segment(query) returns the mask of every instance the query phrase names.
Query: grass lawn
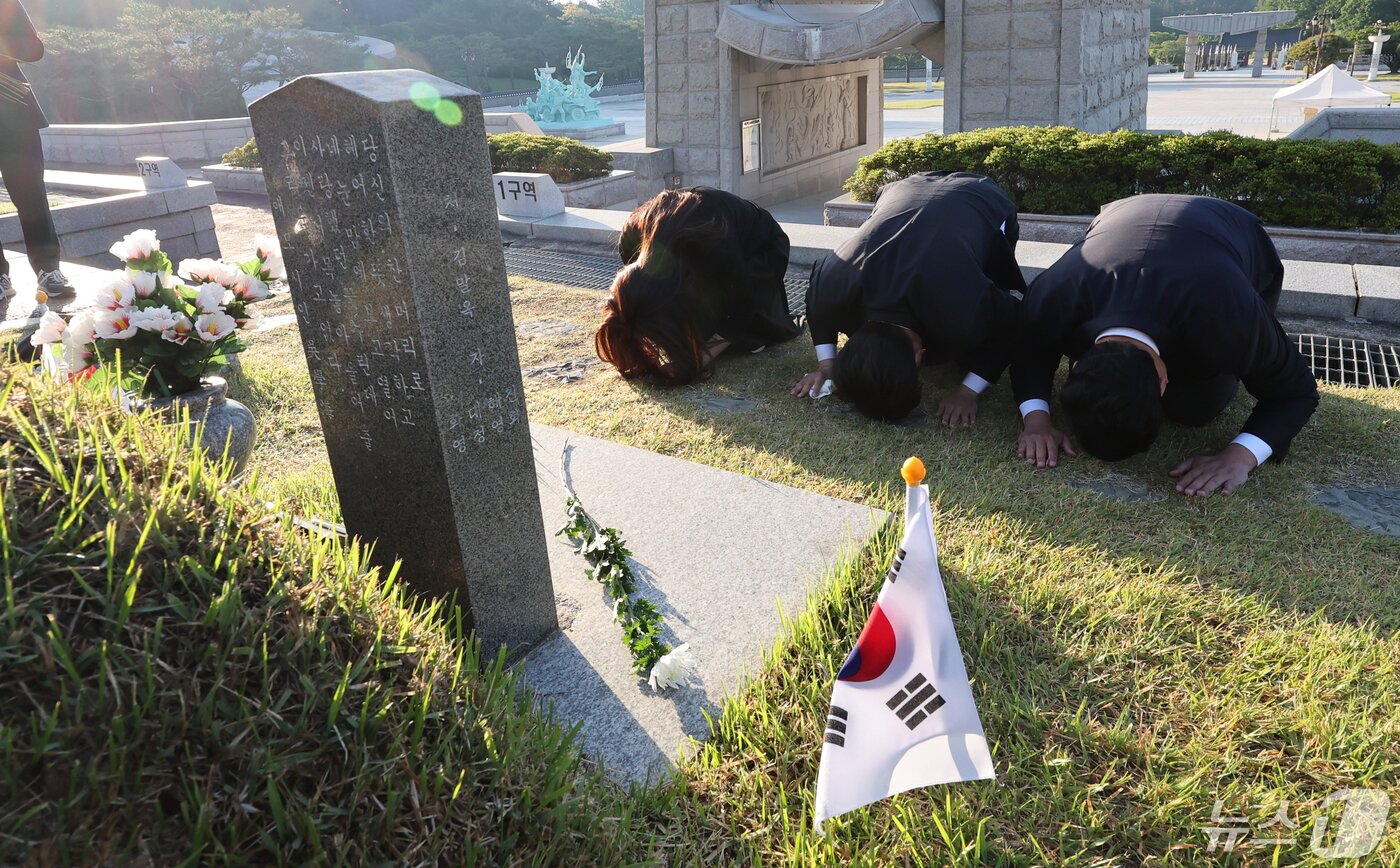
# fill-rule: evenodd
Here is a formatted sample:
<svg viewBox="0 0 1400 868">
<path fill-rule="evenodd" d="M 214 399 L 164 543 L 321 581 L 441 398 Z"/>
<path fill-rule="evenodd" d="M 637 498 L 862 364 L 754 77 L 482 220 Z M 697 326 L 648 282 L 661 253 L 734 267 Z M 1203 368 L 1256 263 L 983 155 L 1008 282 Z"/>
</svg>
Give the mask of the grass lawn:
<svg viewBox="0 0 1400 868">
<path fill-rule="evenodd" d="M 883 88 L 885 94 L 900 94 L 925 92 L 926 85 L 924 80 L 921 78 L 910 82 L 884 82 Z M 944 81 L 935 81 L 933 85 L 935 91 L 942 91 L 944 87 Z"/>
<path fill-rule="evenodd" d="M 806 337 L 750 357 L 723 359 L 715 377 L 700 386 L 663 393 L 624 383 L 600 365 L 581 383 L 525 380 L 532 420 L 838 497 L 883 505 L 898 501 L 898 465 L 913 453 L 928 464 L 943 571 L 968 668 L 996 763 L 998 780 L 915 791 L 833 821 L 824 839 L 812 835 L 810 811 L 831 680 L 864 622 L 895 542 L 888 533 L 840 569 L 743 691 L 728 702 L 713 737 L 682 769 L 673 788 L 631 795 L 640 816 L 652 816 L 659 847 L 677 863 L 965 864 L 1122 866 L 1202 864 L 1215 801 L 1226 815 L 1246 814 L 1264 837 L 1291 836 L 1292 846 L 1244 851 L 1243 864 L 1328 864 L 1308 853 L 1315 809 L 1335 789 L 1375 787 L 1400 797 L 1400 542 L 1359 531 L 1308 501 L 1313 485 L 1400 480 L 1400 391 L 1324 388 L 1323 404 L 1284 464 L 1266 467 L 1233 497 L 1189 501 L 1172 493 L 1166 471 L 1182 457 L 1218 448 L 1234 434 L 1249 410 L 1246 397 L 1206 430 L 1168 429 L 1152 453 L 1112 467 L 1082 457 L 1039 473 L 1014 460 L 1015 413 L 1006 386 L 993 389 L 972 432 L 872 424 L 834 404 L 792 400 L 785 391 L 812 362 Z M 335 499 L 296 329 L 256 334 L 233 390 L 259 418 L 258 496 L 286 501 L 299 512 L 335 518 Z M 516 322 L 545 318 L 592 326 L 599 293 L 513 279 Z M 520 337 L 524 366 L 592 357 L 590 328 L 560 337 Z M 1112 473 L 1139 480 L 1165 496 L 1157 503 L 1112 503 L 1069 483 Z M 698 398 L 735 394 L 764 402 L 754 413 L 719 415 L 701 409 Z M 957 380 L 952 370 L 927 372 L 925 411 Z M 1373 860 L 1400 863 L 1400 824 L 1393 819 Z M 1282 808 L 1296 828 L 1259 829 Z"/>
<path fill-rule="evenodd" d="M 885 101 L 884 106 L 885 110 L 919 109 L 942 106 L 945 101 L 941 98 L 935 99 L 904 100 L 898 101 Z"/>
</svg>

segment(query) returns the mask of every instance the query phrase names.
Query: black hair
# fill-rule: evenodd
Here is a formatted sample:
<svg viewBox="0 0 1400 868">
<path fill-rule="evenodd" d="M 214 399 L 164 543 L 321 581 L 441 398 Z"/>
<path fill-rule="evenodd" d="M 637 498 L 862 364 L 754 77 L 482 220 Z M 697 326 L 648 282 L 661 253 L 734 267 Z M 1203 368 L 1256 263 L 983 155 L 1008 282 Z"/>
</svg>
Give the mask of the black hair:
<svg viewBox="0 0 1400 868">
<path fill-rule="evenodd" d="M 882 421 L 897 421 L 903 419 L 921 402 L 921 386 L 912 343 L 903 329 L 888 323 L 871 321 L 853 333 L 836 357 L 833 378 L 838 396 L 852 403 L 866 417 Z"/>
<path fill-rule="evenodd" d="M 1094 345 L 1075 363 L 1061 392 L 1061 402 L 1076 440 L 1090 454 L 1104 461 L 1118 461 L 1147 450 L 1158 436 L 1164 414 L 1161 399 L 1159 375 L 1150 353 L 1141 347 L 1122 341 L 1105 341 Z"/>
</svg>

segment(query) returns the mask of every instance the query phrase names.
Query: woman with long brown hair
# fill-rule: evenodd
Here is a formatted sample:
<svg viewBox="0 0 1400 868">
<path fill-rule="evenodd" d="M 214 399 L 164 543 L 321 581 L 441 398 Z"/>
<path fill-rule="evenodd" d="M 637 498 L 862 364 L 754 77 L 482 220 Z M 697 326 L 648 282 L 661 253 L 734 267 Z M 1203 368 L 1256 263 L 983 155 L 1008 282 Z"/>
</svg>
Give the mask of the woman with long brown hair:
<svg viewBox="0 0 1400 868">
<path fill-rule="evenodd" d="M 714 358 L 728 348 L 749 352 L 793 337 L 802 331 L 790 314 L 784 285 L 790 242 L 770 213 L 737 196 L 712 188 L 665 191 L 638 207 L 625 222 L 618 247 L 623 264 L 610 289 L 603 320 L 594 337 L 598 358 L 615 366 L 624 378 L 646 378 L 661 386 L 682 386 L 709 372 Z"/>
</svg>

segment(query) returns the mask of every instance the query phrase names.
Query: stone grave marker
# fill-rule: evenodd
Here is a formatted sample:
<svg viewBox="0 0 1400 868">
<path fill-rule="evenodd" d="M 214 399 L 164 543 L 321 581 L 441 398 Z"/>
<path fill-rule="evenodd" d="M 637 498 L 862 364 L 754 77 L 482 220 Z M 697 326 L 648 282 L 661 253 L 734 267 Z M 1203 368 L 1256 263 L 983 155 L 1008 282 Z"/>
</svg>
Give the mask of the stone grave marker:
<svg viewBox="0 0 1400 868">
<path fill-rule="evenodd" d="M 542 218 L 565 213 L 565 197 L 557 184 L 547 173 L 502 172 L 492 175 L 492 187 L 499 213 L 503 215 L 530 218 Z"/>
<path fill-rule="evenodd" d="M 136 158 L 138 173 L 146 190 L 160 190 L 186 187 L 187 177 L 183 169 L 169 157 L 161 156 L 144 156 Z"/>
<path fill-rule="evenodd" d="M 556 629 L 556 610 L 492 183 L 480 98 L 471 90 L 418 71 L 392 70 L 304 76 L 253 103 L 250 112 L 264 161 L 268 191 L 347 531 L 375 542 L 375 560 L 385 566 L 401 558 L 403 579 L 415 592 L 456 598 L 489 655 L 508 644 L 517 655 Z"/>
</svg>

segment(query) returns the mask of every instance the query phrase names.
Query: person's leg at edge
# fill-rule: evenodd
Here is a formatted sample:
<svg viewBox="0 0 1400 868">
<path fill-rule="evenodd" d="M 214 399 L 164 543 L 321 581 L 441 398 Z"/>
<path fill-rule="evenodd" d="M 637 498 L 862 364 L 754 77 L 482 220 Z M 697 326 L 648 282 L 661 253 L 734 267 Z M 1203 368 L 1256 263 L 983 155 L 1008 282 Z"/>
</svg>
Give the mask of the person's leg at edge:
<svg viewBox="0 0 1400 868">
<path fill-rule="evenodd" d="M 40 286 L 51 295 L 61 295 L 72 291 L 60 269 L 60 244 L 53 220 L 44 183 L 44 164 L 41 139 L 37 128 L 10 134 L 7 146 L 0 149 L 0 171 L 20 222 L 29 261 L 40 281 Z"/>
</svg>

